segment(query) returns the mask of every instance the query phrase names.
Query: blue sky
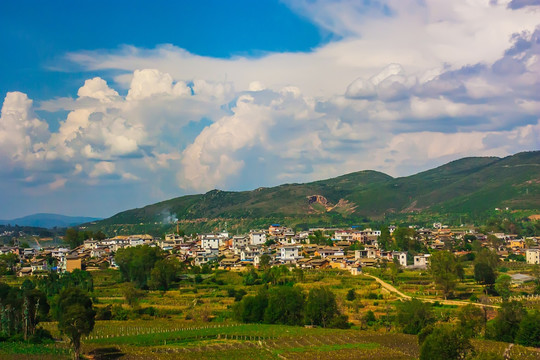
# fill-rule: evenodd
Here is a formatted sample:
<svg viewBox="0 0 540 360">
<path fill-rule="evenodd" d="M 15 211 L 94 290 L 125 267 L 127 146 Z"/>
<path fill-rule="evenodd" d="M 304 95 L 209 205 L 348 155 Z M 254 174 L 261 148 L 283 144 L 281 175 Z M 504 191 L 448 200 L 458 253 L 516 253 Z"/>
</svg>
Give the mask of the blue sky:
<svg viewBox="0 0 540 360">
<path fill-rule="evenodd" d="M 396 176 L 408 175 L 465 156 L 506 156 L 520 151 L 538 150 L 540 135 L 540 21 L 538 0 L 454 2 L 403 0 L 358 1 L 334 0 L 152 2 L 132 1 L 54 2 L 0 1 L 0 97 L 3 101 L 0 122 L 0 190 L 4 196 L 0 218 L 12 218 L 37 212 L 56 212 L 70 215 L 109 216 L 119 211 L 179 196 L 213 189 L 242 190 L 285 183 L 309 181 L 372 168 Z"/>
</svg>

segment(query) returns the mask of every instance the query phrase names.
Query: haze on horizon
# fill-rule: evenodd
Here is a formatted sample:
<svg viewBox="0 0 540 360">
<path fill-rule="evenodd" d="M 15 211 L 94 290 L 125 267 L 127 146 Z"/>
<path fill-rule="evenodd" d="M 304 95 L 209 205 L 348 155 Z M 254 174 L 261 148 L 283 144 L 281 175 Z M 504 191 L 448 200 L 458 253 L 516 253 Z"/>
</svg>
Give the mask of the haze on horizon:
<svg viewBox="0 0 540 360">
<path fill-rule="evenodd" d="M 75 4 L 7 0 L 0 3 L 0 90 L 2 101 L 0 120 L 0 190 L 3 198 L 0 218 L 9 219 L 40 212 L 102 217 L 169 198 L 213 189 L 242 190 L 291 182 L 305 182 L 368 169 L 403 177 L 466 156 L 503 156 L 540 148 L 540 0 L 489 0 L 445 1 L 385 0 L 364 2 L 345 0 L 230 1 L 207 0 L 190 3 L 124 1 Z"/>
</svg>

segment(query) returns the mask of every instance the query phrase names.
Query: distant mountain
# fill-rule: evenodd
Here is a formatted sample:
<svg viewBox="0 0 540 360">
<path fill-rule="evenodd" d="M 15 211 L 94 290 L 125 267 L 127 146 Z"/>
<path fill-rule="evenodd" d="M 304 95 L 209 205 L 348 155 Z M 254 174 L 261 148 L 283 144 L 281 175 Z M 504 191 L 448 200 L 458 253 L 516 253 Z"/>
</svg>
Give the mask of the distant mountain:
<svg viewBox="0 0 540 360">
<path fill-rule="evenodd" d="M 47 228 L 60 227 L 71 227 L 76 226 L 81 224 L 96 221 L 101 219 L 97 218 L 66 216 L 57 214 L 39 213 L 15 219 L 9 220 L 0 220 L 0 225 L 8 225 L 6 224 L 14 225 L 36 227 Z"/>
<path fill-rule="evenodd" d="M 460 159 L 436 168 L 410 176 L 397 178 L 375 171 L 361 171 L 330 179 L 303 184 L 286 184 L 274 187 L 238 192 L 213 190 L 205 194 L 184 196 L 136 209 L 125 211 L 96 223 L 95 227 L 111 232 L 121 233 L 137 231 L 162 231 L 173 227 L 172 219 L 179 219 L 181 227 L 188 231 L 212 230 L 228 225 L 229 229 L 243 231 L 247 228 L 267 225 L 271 222 L 284 222 L 288 225 L 303 227 L 320 225 L 353 224 L 368 219 L 381 220 L 410 214 L 449 215 L 474 217 L 499 208 L 540 211 L 540 151 L 532 151 L 503 158 L 491 157 L 473 157 Z"/>
</svg>

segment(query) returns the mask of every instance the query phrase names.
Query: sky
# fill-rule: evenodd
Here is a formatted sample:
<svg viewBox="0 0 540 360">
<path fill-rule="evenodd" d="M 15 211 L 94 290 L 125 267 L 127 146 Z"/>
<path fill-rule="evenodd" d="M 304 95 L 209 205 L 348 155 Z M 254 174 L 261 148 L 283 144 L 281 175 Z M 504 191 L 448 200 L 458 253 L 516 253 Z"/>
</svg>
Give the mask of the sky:
<svg viewBox="0 0 540 360">
<path fill-rule="evenodd" d="M 393 176 L 407 176 L 466 156 L 503 156 L 540 149 L 540 0 L 327 0 L 135 1 L 56 1 L 4 0 L 0 2 L 0 218 L 9 219 L 40 212 L 85 216 L 108 217 L 118 212 L 183 195 L 218 189 L 239 191 L 285 183 L 313 181 L 362 170 L 377 170 Z"/>
</svg>

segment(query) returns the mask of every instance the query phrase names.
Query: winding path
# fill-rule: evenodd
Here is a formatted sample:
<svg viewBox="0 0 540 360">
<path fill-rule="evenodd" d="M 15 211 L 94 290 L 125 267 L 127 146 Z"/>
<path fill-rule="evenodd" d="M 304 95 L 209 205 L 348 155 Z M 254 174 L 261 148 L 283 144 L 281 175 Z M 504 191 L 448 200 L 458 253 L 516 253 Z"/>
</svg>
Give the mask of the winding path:
<svg viewBox="0 0 540 360">
<path fill-rule="evenodd" d="M 482 307 L 498 308 L 501 306 L 495 305 L 484 304 L 464 301 L 454 300 L 435 299 L 419 297 L 414 297 L 422 301 L 429 302 L 433 302 L 437 301 L 440 303 L 450 305 L 455 305 L 462 306 L 470 304 Z M 403 293 L 397 289 L 392 285 L 377 277 L 376 276 L 364 273 L 365 276 L 370 277 L 374 279 L 385 289 L 396 294 L 400 297 L 408 300 L 412 299 L 412 297 Z"/>
</svg>

